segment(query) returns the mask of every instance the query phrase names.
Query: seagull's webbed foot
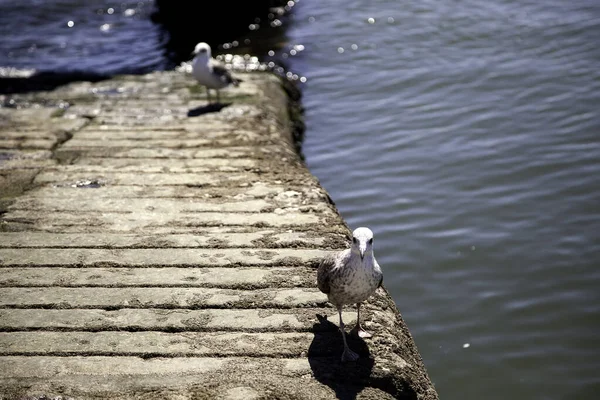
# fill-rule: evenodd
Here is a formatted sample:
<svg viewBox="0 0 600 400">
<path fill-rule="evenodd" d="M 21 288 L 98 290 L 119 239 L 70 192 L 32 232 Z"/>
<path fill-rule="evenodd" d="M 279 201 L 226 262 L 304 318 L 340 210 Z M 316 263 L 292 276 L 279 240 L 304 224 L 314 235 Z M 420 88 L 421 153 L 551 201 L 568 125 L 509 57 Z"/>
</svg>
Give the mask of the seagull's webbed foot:
<svg viewBox="0 0 600 400">
<path fill-rule="evenodd" d="M 348 347 L 345 347 L 341 357 L 341 361 L 344 362 L 351 362 L 356 361 L 359 359 L 359 355 Z"/>
<path fill-rule="evenodd" d="M 358 322 L 350 332 L 350 334 L 357 336 L 364 339 L 365 338 L 371 338 L 372 336 L 372 334 L 364 330 L 360 324 Z"/>
</svg>

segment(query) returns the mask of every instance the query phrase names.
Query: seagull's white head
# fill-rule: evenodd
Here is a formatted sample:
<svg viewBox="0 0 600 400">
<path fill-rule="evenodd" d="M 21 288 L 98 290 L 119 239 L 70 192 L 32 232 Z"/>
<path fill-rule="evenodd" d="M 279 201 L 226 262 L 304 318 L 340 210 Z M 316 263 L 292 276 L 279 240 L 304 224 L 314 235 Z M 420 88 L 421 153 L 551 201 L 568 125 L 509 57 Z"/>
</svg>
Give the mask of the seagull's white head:
<svg viewBox="0 0 600 400">
<path fill-rule="evenodd" d="M 207 43 L 203 42 L 199 42 L 195 47 L 193 54 L 196 55 L 203 55 L 208 58 L 212 57 L 211 56 L 211 49 L 210 47 Z"/>
<path fill-rule="evenodd" d="M 353 235 L 352 252 L 359 255 L 363 260 L 365 256 L 373 256 L 373 232 L 369 228 L 365 227 L 359 227 L 353 231 Z"/>
</svg>

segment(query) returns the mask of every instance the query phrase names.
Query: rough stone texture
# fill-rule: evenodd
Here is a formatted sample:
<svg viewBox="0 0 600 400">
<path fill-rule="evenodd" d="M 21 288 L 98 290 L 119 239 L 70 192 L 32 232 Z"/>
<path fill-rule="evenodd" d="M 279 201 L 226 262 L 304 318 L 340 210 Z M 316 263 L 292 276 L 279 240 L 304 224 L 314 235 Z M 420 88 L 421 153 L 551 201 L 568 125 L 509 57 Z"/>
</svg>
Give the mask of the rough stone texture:
<svg viewBox="0 0 600 400">
<path fill-rule="evenodd" d="M 133 399 L 355 399 L 438 399 L 410 334 L 386 289 L 379 289 L 363 309 L 364 324 L 375 336 L 367 341 L 351 337 L 350 346 L 362 356 L 357 363 L 340 364 L 342 344 L 336 312 L 316 288 L 316 263 L 325 253 L 346 247 L 349 231 L 328 196 L 294 150 L 287 97 L 278 78 L 267 74 L 244 74 L 241 87 L 223 91 L 222 98 L 233 103 L 217 112 L 203 113 L 204 95 L 187 76 L 175 71 L 138 76 L 121 76 L 107 81 L 70 84 L 48 92 L 3 96 L 0 120 L 0 399 L 47 397 Z M 357 314 L 348 307 L 343 318 L 350 324 Z"/>
</svg>

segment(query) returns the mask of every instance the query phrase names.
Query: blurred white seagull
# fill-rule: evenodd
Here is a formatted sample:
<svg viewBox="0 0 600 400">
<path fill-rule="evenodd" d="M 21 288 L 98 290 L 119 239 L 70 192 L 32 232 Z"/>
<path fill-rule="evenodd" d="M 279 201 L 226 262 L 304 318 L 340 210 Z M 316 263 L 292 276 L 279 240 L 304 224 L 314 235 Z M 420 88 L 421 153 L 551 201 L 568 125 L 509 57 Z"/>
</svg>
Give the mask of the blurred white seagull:
<svg viewBox="0 0 600 400">
<path fill-rule="evenodd" d="M 351 248 L 341 251 L 323 259 L 319 266 L 317 276 L 317 285 L 321 292 L 327 294 L 329 301 L 337 308 L 339 315 L 339 327 L 343 337 L 344 349 L 342 356 L 342 361 L 355 361 L 359 358 L 358 354 L 351 350 L 348 346 L 345 335 L 344 324 L 342 320 L 342 309 L 344 305 L 357 303 L 357 319 L 356 324 L 351 333 L 355 334 L 362 338 L 367 338 L 372 336 L 361 327 L 360 320 L 360 305 L 380 287 L 383 281 L 383 273 L 373 254 L 373 233 L 369 228 L 361 227 L 354 230 L 353 235 L 353 240 Z"/>
<path fill-rule="evenodd" d="M 201 42 L 196 45 L 193 53 L 194 57 L 192 64 L 192 74 L 198 82 L 206 87 L 207 93 L 207 98 L 209 105 L 211 102 L 210 89 L 215 89 L 217 93 L 217 103 L 220 103 L 219 90 L 231 84 L 238 86 L 242 81 L 231 76 L 228 70 L 216 60 L 211 57 L 211 48 L 206 42 Z"/>
</svg>

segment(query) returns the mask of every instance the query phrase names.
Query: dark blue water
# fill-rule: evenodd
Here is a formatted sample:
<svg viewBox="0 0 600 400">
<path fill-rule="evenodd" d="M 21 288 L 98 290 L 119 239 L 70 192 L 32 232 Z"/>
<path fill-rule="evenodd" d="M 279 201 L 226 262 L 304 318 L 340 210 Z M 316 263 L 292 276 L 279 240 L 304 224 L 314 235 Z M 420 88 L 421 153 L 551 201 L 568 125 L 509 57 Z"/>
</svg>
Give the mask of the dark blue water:
<svg viewBox="0 0 600 400">
<path fill-rule="evenodd" d="M 597 399 L 600 381 L 600 2 L 590 0 L 537 2 L 521 0 L 408 2 L 340 0 L 327 2 L 302 1 L 297 7 L 291 37 L 307 46 L 295 66 L 309 78 L 303 92 L 308 124 L 304 149 L 310 170 L 318 176 L 351 226 L 369 225 L 375 232 L 376 254 L 386 273 L 385 280 L 413 334 L 442 399 Z"/>
<path fill-rule="evenodd" d="M 302 44 L 306 50 L 283 56 L 292 71 L 309 78 L 303 87 L 307 126 L 304 153 L 311 171 L 318 176 L 351 226 L 368 225 L 375 231 L 376 256 L 384 269 L 386 283 L 411 330 L 442 399 L 596 399 L 600 390 L 600 149 L 600 2 L 589 0 L 535 2 L 523 0 L 395 2 L 391 0 L 301 1 L 295 6 L 280 49 Z M 149 19 L 152 1 L 125 3 L 27 0 L 22 2 L 0 1 L 0 66 L 65 70 L 87 68 L 101 72 L 164 69 L 164 35 Z"/>
<path fill-rule="evenodd" d="M 84 70 L 99 73 L 108 73 L 141 72 L 161 69 L 166 65 L 161 44 L 164 39 L 156 25 L 151 22 L 150 15 L 153 9 L 152 0 L 121 2 L 104 0 L 92 2 L 70 0 L 56 1 L 36 0 L 0 1 L 0 67 L 60 71 Z"/>
</svg>

